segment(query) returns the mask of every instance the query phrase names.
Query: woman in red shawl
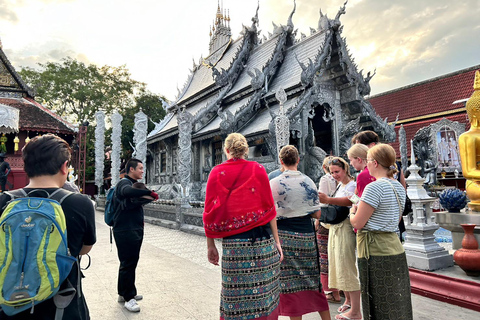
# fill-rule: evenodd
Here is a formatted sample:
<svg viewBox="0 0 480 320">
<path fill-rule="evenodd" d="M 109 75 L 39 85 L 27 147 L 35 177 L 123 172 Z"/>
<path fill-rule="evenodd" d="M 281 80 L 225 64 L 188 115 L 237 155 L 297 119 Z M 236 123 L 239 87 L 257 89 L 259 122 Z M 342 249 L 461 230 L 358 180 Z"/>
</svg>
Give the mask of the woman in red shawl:
<svg viewBox="0 0 480 320">
<path fill-rule="evenodd" d="M 263 166 L 256 162 L 244 160 L 248 152 L 248 145 L 244 136 L 238 133 L 232 133 L 226 138 L 224 150 L 228 160 L 214 167 L 209 175 L 206 191 L 205 207 L 203 219 L 208 249 L 208 261 L 215 265 L 219 265 L 219 257 L 214 238 L 222 238 L 222 289 L 220 309 L 220 319 L 230 320 L 245 319 L 278 319 L 280 261 L 283 259 L 276 223 L 276 211 L 267 174 Z"/>
</svg>

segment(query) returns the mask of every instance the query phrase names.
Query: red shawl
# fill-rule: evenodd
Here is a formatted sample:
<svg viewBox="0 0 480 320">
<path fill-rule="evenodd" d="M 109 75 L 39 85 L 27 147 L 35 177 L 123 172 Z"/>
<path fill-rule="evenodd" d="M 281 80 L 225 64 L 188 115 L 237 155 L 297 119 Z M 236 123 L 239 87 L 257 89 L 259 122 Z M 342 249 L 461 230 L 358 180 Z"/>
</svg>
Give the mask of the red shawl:
<svg viewBox="0 0 480 320">
<path fill-rule="evenodd" d="M 268 178 L 266 171 L 263 166 L 256 162 L 239 159 L 231 159 L 213 168 L 209 175 L 206 190 L 205 207 L 203 215 L 203 219 L 206 236 L 210 238 L 222 238 L 241 233 L 266 224 L 276 217 L 276 212 Z"/>
</svg>

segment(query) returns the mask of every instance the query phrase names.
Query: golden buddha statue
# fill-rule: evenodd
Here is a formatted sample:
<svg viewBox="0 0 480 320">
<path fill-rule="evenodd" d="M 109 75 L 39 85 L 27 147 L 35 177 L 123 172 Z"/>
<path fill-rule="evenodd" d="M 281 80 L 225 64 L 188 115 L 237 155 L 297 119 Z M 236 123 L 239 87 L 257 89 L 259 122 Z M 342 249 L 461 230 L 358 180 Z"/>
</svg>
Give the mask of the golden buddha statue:
<svg viewBox="0 0 480 320">
<path fill-rule="evenodd" d="M 474 84 L 474 92 L 466 104 L 466 109 L 471 126 L 470 130 L 459 136 L 459 147 L 463 176 L 467 179 L 466 186 L 467 195 L 470 200 L 469 206 L 471 210 L 480 212 L 480 72 L 476 70 Z"/>
</svg>

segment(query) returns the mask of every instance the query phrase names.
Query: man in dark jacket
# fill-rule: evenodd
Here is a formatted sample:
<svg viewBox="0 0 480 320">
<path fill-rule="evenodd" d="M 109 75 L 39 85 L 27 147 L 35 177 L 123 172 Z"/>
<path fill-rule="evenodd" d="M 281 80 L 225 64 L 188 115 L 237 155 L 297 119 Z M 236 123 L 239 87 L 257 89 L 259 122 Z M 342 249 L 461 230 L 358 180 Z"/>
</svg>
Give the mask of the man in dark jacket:
<svg viewBox="0 0 480 320">
<path fill-rule="evenodd" d="M 135 285 L 135 275 L 144 233 L 144 214 L 142 204 L 138 199 L 148 195 L 157 200 L 158 196 L 154 191 L 135 188 L 132 185 L 142 178 L 144 170 L 143 164 L 140 160 L 132 158 L 127 163 L 125 169 L 126 174 L 124 178 L 118 182 L 115 192 L 115 196 L 118 206 L 114 216 L 113 232 L 120 262 L 117 290 L 119 295 L 118 302 L 125 302 L 125 308 L 132 312 L 138 312 L 141 310 L 136 300 L 141 300 L 144 296 L 138 295 Z"/>
</svg>

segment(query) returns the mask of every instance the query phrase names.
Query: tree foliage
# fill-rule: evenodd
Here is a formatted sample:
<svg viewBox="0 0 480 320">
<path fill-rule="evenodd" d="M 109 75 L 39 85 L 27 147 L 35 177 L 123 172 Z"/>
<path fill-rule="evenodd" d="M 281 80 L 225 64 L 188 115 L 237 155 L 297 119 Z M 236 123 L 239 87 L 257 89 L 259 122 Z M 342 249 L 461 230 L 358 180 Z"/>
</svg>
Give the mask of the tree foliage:
<svg viewBox="0 0 480 320">
<path fill-rule="evenodd" d="M 88 121 L 90 125 L 87 132 L 86 180 L 93 179 L 95 165 L 95 142 L 94 129 L 96 112 L 102 110 L 107 116 L 107 120 L 115 109 L 123 116 L 122 127 L 122 158 L 127 159 L 132 155 L 134 116 L 141 109 L 150 119 L 148 127 L 149 133 L 154 127 L 153 121 L 158 122 L 164 117 L 166 113 L 162 103 L 161 96 L 147 91 L 144 83 L 132 79 L 129 71 L 126 66 L 114 67 L 105 65 L 101 67 L 92 64 L 88 65 L 68 57 L 58 63 L 52 62 L 40 64 L 38 69 L 24 68 L 19 71 L 21 77 L 36 93 L 35 99 L 70 122 L 82 124 Z M 111 127 L 106 132 L 106 145 L 111 139 Z"/>
<path fill-rule="evenodd" d="M 139 91 L 144 90 L 145 84 L 132 79 L 129 70 L 124 66 L 117 67 L 105 66 L 99 67 L 93 64 L 88 65 L 68 57 L 59 62 L 50 62 L 43 64 L 39 64 L 39 69 L 23 68 L 19 73 L 25 82 L 35 90 L 37 100 L 68 120 L 75 123 L 92 122 L 96 111 L 102 110 L 109 114 L 114 110 L 123 110 L 134 105 L 133 95 Z"/>
<path fill-rule="evenodd" d="M 123 118 L 122 125 L 122 139 L 123 153 L 127 158 L 131 156 L 133 151 L 130 145 L 131 143 L 133 146 L 133 141 L 134 115 L 141 110 L 147 115 L 150 121 L 148 123 L 148 132 L 152 131 L 154 127 L 154 122 L 158 122 L 163 119 L 166 114 L 166 112 L 163 106 L 162 101 L 163 97 L 150 92 L 144 91 L 135 97 L 135 107 L 125 109 L 122 113 Z"/>
</svg>

